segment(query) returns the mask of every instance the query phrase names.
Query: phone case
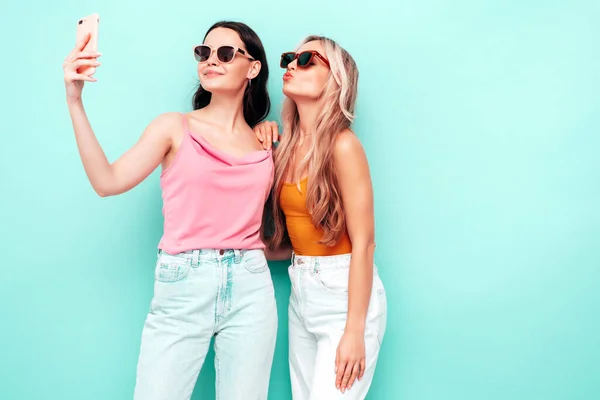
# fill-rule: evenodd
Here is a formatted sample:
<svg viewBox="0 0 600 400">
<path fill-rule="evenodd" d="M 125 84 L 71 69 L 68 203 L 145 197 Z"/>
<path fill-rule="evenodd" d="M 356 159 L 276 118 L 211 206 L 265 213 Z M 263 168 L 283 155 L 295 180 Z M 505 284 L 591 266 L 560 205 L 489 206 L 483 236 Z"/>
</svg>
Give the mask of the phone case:
<svg viewBox="0 0 600 400">
<path fill-rule="evenodd" d="M 76 40 L 78 42 L 84 38 L 86 34 L 90 33 L 90 39 L 82 51 L 85 52 L 94 52 L 98 51 L 98 38 L 99 14 L 95 13 L 80 19 L 77 24 L 77 29 Z M 96 67 L 84 66 L 77 70 L 78 73 L 90 76 L 94 74 L 96 70 Z"/>
</svg>

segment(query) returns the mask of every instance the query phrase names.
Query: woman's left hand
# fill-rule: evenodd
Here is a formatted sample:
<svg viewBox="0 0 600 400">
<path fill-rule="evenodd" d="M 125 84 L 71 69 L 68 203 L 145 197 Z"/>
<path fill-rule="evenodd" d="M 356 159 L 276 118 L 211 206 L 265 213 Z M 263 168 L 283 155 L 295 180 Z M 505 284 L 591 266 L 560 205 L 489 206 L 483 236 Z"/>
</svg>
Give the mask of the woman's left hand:
<svg viewBox="0 0 600 400">
<path fill-rule="evenodd" d="M 279 130 L 277 122 L 273 121 L 263 121 L 254 127 L 254 131 L 256 135 L 258 140 L 262 143 L 264 149 L 269 151 L 273 147 L 273 143 L 281 141 L 280 140 Z"/>
<path fill-rule="evenodd" d="M 356 379 L 360 380 L 363 376 L 366 368 L 364 334 L 363 332 L 344 332 L 337 349 L 335 362 L 336 366 L 336 388 L 343 393 L 350 389 Z"/>
</svg>

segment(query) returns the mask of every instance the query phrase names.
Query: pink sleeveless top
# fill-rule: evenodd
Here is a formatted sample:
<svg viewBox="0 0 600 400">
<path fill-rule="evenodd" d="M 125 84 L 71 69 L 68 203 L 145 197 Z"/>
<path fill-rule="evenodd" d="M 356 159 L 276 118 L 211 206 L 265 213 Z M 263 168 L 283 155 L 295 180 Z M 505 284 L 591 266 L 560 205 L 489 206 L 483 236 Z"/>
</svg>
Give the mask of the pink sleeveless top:
<svg viewBox="0 0 600 400">
<path fill-rule="evenodd" d="M 174 254 L 185 251 L 200 249 L 261 249 L 265 247 L 260 237 L 263 208 L 273 182 L 274 167 L 271 151 L 254 151 L 242 157 L 237 157 L 212 147 L 201 135 L 190 132 L 187 123 L 187 117 L 182 113 L 184 137 L 172 164 L 161 173 L 160 180 L 163 201 L 164 233 L 158 247 L 168 253 Z"/>
</svg>

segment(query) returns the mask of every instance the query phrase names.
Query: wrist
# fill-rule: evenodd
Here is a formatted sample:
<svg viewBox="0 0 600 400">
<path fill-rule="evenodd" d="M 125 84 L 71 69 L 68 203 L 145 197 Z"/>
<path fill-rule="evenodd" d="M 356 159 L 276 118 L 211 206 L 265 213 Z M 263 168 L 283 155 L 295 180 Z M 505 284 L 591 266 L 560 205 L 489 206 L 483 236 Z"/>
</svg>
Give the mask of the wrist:
<svg viewBox="0 0 600 400">
<path fill-rule="evenodd" d="M 364 334 L 365 327 L 365 323 L 363 322 L 348 319 L 345 326 L 344 333 Z"/>
<path fill-rule="evenodd" d="M 82 101 L 81 96 L 73 97 L 67 96 L 66 100 L 69 107 L 70 106 L 80 106 L 82 105 Z"/>
</svg>

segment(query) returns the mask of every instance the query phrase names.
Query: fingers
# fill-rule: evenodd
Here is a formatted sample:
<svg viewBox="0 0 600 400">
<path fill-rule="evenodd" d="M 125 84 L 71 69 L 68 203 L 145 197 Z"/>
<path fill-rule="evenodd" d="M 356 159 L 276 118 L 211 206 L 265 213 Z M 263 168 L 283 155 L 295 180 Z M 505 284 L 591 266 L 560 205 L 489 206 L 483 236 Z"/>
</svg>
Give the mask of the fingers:
<svg viewBox="0 0 600 400">
<path fill-rule="evenodd" d="M 279 142 L 279 131 L 278 126 L 276 122 L 272 121 L 271 123 L 270 121 L 270 138 L 272 143 Z"/>
<path fill-rule="evenodd" d="M 263 147 L 264 151 L 269 149 L 268 143 L 265 143 L 265 137 L 263 128 L 263 124 L 262 123 L 260 124 L 255 126 L 253 130 L 257 138 L 261 143 Z"/>
<path fill-rule="evenodd" d="M 360 362 L 360 372 L 358 378 L 358 380 L 361 380 L 363 378 L 366 368 L 366 362 L 364 357 Z"/>
<path fill-rule="evenodd" d="M 365 359 L 353 361 L 340 358 L 339 351 L 336 355 L 336 389 L 340 390 L 343 393 L 351 388 L 357 379 L 360 380 L 364 375 L 366 367 Z"/>
<path fill-rule="evenodd" d="M 339 345 L 336 351 L 335 366 L 336 379 L 335 382 L 336 389 L 340 390 L 342 385 L 342 380 L 346 369 L 347 363 L 347 361 L 340 356 L 340 350 Z"/>
<path fill-rule="evenodd" d="M 101 53 L 97 52 L 79 52 L 75 54 L 75 59 L 93 59 L 97 58 L 101 56 Z"/>
<path fill-rule="evenodd" d="M 88 31 L 81 40 L 77 42 L 73 52 L 78 52 L 82 51 L 89 41 L 91 37 L 91 35 Z"/>
<path fill-rule="evenodd" d="M 272 147 L 273 143 L 278 142 L 280 138 L 278 130 L 278 126 L 276 122 L 272 121 L 265 121 L 254 127 L 254 131 L 258 140 L 262 143 L 264 149 L 269 151 Z"/>
<path fill-rule="evenodd" d="M 269 150 L 272 148 L 273 144 L 279 141 L 279 132 L 277 123 L 273 121 L 272 121 L 265 123 L 264 132 L 265 130 L 264 136 L 265 144 L 267 144 Z"/>
<path fill-rule="evenodd" d="M 336 389 L 341 390 L 342 384 L 342 380 L 343 380 L 347 365 L 347 363 L 343 361 L 339 361 L 337 362 L 336 363 L 336 379 L 335 386 L 336 384 Z"/>
<path fill-rule="evenodd" d="M 101 56 L 101 53 L 97 52 L 79 52 L 77 53 L 72 53 L 67 56 L 64 61 L 65 66 L 69 64 L 73 63 L 81 59 L 87 59 L 94 60 Z"/>
<path fill-rule="evenodd" d="M 84 74 L 74 74 L 71 78 L 70 80 L 73 81 L 80 80 L 82 81 L 95 82 L 98 80 L 92 76 Z"/>
<path fill-rule="evenodd" d="M 355 362 L 353 366 L 352 371 L 346 386 L 342 385 L 342 391 L 343 393 L 347 387 L 348 391 L 352 386 L 359 374 L 361 370 L 361 367 L 359 362 Z"/>
<path fill-rule="evenodd" d="M 77 52 L 67 57 L 63 65 L 64 73 L 64 78 L 66 82 L 81 81 L 96 82 L 97 80 L 91 76 L 95 72 L 95 68 L 99 67 L 101 64 L 97 59 L 100 55 L 100 53 L 94 52 Z M 94 68 L 91 72 L 87 72 L 81 73 L 80 70 L 83 67 Z"/>
<path fill-rule="evenodd" d="M 353 369 L 354 365 L 353 363 L 347 363 L 344 370 L 340 384 L 339 390 L 343 393 L 344 393 L 348 386 L 348 383 L 353 373 Z"/>
<path fill-rule="evenodd" d="M 94 59 L 79 59 L 72 63 L 72 65 L 75 70 L 79 69 L 80 67 L 85 66 L 97 67 L 101 65 L 100 62 L 99 62 Z"/>
</svg>

